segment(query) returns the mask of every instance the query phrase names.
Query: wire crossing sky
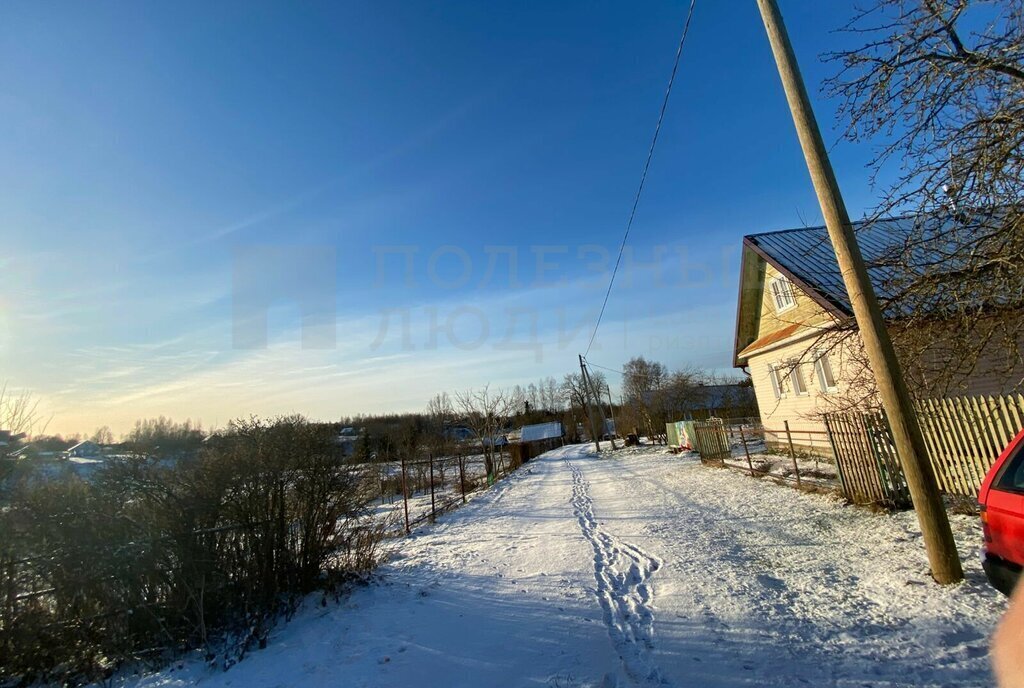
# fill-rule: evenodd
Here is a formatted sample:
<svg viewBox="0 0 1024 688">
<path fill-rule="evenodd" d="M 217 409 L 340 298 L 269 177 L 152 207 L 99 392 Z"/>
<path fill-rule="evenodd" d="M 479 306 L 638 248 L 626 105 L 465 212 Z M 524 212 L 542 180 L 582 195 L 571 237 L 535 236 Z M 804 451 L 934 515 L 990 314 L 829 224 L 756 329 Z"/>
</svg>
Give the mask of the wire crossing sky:
<svg viewBox="0 0 1024 688">
<path fill-rule="evenodd" d="M 636 213 L 647 177 L 669 101 L 672 89 L 679 66 L 682 53 L 693 15 L 696 0 L 691 0 L 675 56 L 671 73 L 665 92 L 651 144 L 648 151 L 640 181 L 632 206 L 623 237 L 600 310 L 584 356 L 590 352 L 602 320 L 614 283 L 615 279 Z"/>
</svg>

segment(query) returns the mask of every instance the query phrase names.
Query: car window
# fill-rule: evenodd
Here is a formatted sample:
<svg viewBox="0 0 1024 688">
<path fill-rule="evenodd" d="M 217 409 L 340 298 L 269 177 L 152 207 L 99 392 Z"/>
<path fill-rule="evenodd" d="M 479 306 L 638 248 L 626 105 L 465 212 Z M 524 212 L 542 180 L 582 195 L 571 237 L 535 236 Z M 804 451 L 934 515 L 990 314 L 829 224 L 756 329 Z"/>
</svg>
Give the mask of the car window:
<svg viewBox="0 0 1024 688">
<path fill-rule="evenodd" d="M 1024 444 L 1021 444 L 1007 460 L 1007 466 L 1000 476 L 995 487 L 999 489 L 1019 491 L 1024 491 L 1024 451 L 1022 451 Z"/>
</svg>

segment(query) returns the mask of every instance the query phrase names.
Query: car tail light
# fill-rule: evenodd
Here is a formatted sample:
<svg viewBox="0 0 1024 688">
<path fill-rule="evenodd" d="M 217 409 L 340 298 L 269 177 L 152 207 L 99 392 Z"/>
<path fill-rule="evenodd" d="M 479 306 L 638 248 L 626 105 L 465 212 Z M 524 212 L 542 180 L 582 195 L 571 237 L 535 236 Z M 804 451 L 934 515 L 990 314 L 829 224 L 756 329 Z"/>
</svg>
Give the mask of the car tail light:
<svg viewBox="0 0 1024 688">
<path fill-rule="evenodd" d="M 986 506 L 980 503 L 979 507 L 980 511 L 980 516 L 983 530 L 984 542 L 989 543 L 993 542 L 989 527 L 989 517 Z"/>
</svg>

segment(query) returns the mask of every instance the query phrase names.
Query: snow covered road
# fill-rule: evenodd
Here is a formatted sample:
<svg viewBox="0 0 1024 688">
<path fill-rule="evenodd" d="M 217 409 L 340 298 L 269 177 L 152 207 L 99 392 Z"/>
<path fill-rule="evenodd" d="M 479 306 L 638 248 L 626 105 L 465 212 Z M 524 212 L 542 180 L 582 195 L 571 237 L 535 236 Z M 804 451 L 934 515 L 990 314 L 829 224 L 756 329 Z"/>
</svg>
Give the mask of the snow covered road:
<svg viewBox="0 0 1024 688">
<path fill-rule="evenodd" d="M 853 686 L 991 686 L 986 641 L 1006 602 L 985 584 L 976 555 L 981 533 L 974 517 L 952 516 L 968 579 L 963 585 L 944 589 L 931 584 L 914 514 L 874 514 L 836 502 L 649 449 L 596 456 L 580 444 L 545 454 L 462 509 L 400 541 L 375 585 L 357 590 L 340 605 L 318 606 L 314 597 L 294 621 L 277 629 L 267 647 L 226 672 L 213 672 L 196 660 L 128 683 L 140 686 L 371 686 L 464 687 L 507 686 L 743 686 L 766 685 Z"/>
</svg>

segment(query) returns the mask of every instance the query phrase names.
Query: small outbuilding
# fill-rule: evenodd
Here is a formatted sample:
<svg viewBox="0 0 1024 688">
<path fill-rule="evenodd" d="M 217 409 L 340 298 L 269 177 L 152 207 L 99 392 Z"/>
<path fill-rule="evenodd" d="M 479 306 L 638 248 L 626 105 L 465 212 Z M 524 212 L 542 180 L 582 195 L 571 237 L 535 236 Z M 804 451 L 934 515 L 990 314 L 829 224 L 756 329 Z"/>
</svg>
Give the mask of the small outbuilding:
<svg viewBox="0 0 1024 688">
<path fill-rule="evenodd" d="M 557 447 L 564 445 L 565 430 L 563 424 L 558 421 L 525 426 L 520 430 L 520 443 L 510 445 L 513 464 L 517 465 Z"/>
</svg>

